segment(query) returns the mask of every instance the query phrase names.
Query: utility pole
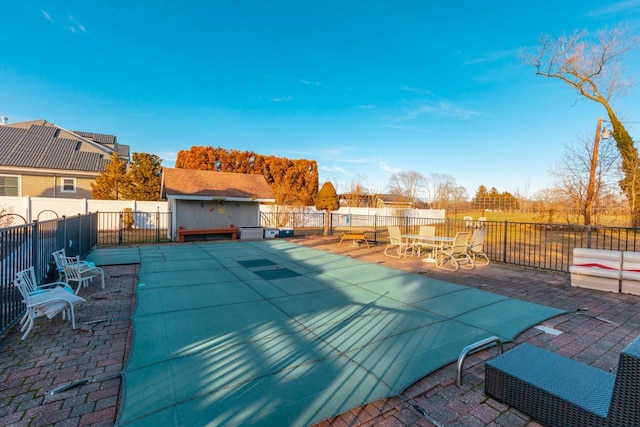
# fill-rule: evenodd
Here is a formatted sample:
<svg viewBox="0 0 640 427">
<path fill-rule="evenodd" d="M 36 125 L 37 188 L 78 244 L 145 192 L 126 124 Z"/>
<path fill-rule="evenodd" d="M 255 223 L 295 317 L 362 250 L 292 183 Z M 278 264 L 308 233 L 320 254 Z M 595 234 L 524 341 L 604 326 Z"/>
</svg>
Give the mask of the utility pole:
<svg viewBox="0 0 640 427">
<path fill-rule="evenodd" d="M 584 225 L 591 225 L 591 217 L 595 192 L 595 175 L 597 167 L 597 160 L 601 135 L 602 117 L 599 117 L 597 123 L 596 132 L 594 142 L 593 151 L 591 157 L 591 162 L 589 178 L 586 196 L 585 199 Z"/>
</svg>

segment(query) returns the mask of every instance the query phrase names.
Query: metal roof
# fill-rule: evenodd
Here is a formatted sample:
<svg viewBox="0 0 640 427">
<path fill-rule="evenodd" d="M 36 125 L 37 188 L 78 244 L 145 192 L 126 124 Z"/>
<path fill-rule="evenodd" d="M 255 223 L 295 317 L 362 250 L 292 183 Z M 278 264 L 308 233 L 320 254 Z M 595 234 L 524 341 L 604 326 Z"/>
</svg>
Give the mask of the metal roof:
<svg viewBox="0 0 640 427">
<path fill-rule="evenodd" d="M 6 125 L 0 125 L 0 166 L 51 169 L 58 169 L 97 172 L 104 171 L 105 155 L 95 152 L 82 151 L 83 140 L 79 139 L 59 138 L 60 127 L 32 124 L 28 129 Z"/>
</svg>

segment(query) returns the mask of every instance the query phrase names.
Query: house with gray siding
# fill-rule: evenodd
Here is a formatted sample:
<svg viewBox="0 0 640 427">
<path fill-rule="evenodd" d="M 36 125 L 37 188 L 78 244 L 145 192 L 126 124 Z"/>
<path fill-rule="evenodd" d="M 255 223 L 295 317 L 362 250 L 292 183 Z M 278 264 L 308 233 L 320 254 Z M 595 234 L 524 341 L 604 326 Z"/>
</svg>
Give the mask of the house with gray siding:
<svg viewBox="0 0 640 427">
<path fill-rule="evenodd" d="M 110 160 L 113 152 L 117 152 L 122 160 L 130 162 L 130 147 L 117 142 L 116 136 L 104 134 L 79 131 L 70 131 L 45 120 L 38 120 L 8 124 L 4 119 L 0 125 L 0 196 L 64 198 L 91 198 L 91 185 L 105 168 L 105 164 Z"/>
</svg>

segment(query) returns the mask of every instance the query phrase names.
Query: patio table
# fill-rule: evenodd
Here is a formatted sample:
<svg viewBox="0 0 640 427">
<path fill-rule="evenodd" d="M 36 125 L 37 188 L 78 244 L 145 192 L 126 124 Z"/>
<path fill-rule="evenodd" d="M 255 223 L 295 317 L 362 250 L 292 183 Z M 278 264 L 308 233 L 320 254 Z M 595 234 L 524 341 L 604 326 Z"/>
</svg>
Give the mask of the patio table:
<svg viewBox="0 0 640 427">
<path fill-rule="evenodd" d="M 454 242 L 455 238 L 454 237 L 440 236 L 426 236 L 418 234 L 406 234 L 401 237 L 410 241 L 410 248 L 414 248 L 417 241 L 421 241 L 426 242 L 431 245 L 433 250 L 429 251 L 429 257 L 421 259 L 424 262 L 435 262 L 434 254 L 436 250 L 445 248 L 449 245 Z M 416 251 L 412 251 L 412 253 Z"/>
</svg>

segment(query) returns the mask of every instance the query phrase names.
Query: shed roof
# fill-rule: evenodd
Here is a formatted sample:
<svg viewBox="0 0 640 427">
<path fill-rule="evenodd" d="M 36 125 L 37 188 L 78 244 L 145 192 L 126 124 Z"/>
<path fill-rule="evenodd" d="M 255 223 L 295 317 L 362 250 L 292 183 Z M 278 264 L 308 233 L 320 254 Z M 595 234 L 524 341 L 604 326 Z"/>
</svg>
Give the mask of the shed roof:
<svg viewBox="0 0 640 427">
<path fill-rule="evenodd" d="M 162 192 L 167 198 L 200 200 L 223 199 L 228 199 L 242 201 L 275 202 L 275 198 L 271 189 L 264 176 L 260 175 L 210 171 L 172 168 L 164 168 L 163 173 Z"/>
</svg>

